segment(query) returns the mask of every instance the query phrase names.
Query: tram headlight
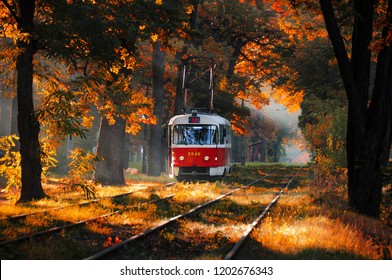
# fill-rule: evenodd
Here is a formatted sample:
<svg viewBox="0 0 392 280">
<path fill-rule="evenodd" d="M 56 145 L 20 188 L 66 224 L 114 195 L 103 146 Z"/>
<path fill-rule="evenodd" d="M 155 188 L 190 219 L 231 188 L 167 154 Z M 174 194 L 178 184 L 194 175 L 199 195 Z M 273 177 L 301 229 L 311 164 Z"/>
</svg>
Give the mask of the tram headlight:
<svg viewBox="0 0 392 280">
<path fill-rule="evenodd" d="M 181 161 L 182 161 L 186 158 L 184 156 L 180 156 L 179 159 Z"/>
<path fill-rule="evenodd" d="M 205 156 L 204 159 L 206 161 L 210 160 L 209 159 L 209 156 Z"/>
</svg>

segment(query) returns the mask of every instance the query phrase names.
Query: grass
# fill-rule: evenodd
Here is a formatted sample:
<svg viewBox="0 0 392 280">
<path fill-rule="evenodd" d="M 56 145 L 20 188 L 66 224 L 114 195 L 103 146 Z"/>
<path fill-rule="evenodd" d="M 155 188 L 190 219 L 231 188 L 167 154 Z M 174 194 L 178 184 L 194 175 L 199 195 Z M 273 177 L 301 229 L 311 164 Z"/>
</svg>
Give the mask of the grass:
<svg viewBox="0 0 392 280">
<path fill-rule="evenodd" d="M 288 194 L 279 203 L 275 210 L 262 224 L 254 233 L 252 237 L 255 241 L 263 245 L 262 251 L 265 251 L 265 256 L 272 258 L 275 257 L 286 259 L 328 259 L 332 258 L 341 259 L 381 259 L 386 257 L 380 254 L 379 246 L 371 236 L 367 234 L 369 230 L 373 232 L 374 236 L 381 236 L 386 234 L 390 229 L 384 228 L 379 224 L 375 227 L 381 227 L 375 231 L 369 225 L 365 228 L 361 227 L 362 220 L 367 220 L 367 223 L 375 225 L 375 221 L 363 217 L 359 217 L 326 207 L 320 207 L 312 205 L 311 201 L 307 202 L 309 196 L 305 193 L 302 203 L 293 203 L 290 198 L 290 194 Z M 391 250 L 391 240 L 384 239 L 387 244 L 385 249 Z M 299 201 L 297 196 L 294 201 Z"/>
<path fill-rule="evenodd" d="M 390 226 L 390 221 L 384 219 L 380 221 L 348 211 L 347 200 L 345 189 L 342 185 L 327 189 L 314 186 L 308 178 L 295 188 L 289 191 L 279 200 L 275 209 L 252 234 L 251 243 L 263 245 L 253 253 L 253 258 L 281 259 L 391 259 L 392 245 L 392 230 Z M 250 258 L 248 252 L 241 258 Z"/>
<path fill-rule="evenodd" d="M 261 175 L 271 173 L 277 166 L 269 164 L 259 165 L 254 164 L 247 166 L 235 166 L 232 173 L 219 182 L 179 183 L 174 186 L 162 186 L 162 182 L 172 181 L 163 175 L 156 181 L 143 175 L 128 175 L 126 186 L 96 186 L 97 197 L 102 198 L 133 191 L 131 195 L 117 199 L 108 198 L 96 203 L 80 207 L 76 206 L 69 207 L 43 215 L 35 215 L 27 218 L 22 222 L 15 223 L 4 219 L 0 220 L 0 239 L 4 240 L 63 223 L 82 220 L 114 211 L 123 211 L 118 215 L 114 215 L 101 220 L 86 224 L 83 228 L 64 231 L 55 236 L 35 240 L 12 247 L 0 247 L 1 259 L 82 259 L 105 247 L 125 239 L 161 222 L 170 217 L 189 210 L 196 205 L 215 198 L 244 183 L 248 183 Z M 345 186 L 337 184 L 335 188 L 324 188 L 314 185 L 310 173 L 304 170 L 290 188 L 284 194 L 268 215 L 245 243 L 246 247 L 236 257 L 240 259 L 391 259 L 392 245 L 392 231 L 388 211 L 390 207 L 387 200 L 383 205 L 384 218 L 380 220 L 373 219 L 350 212 L 347 208 Z M 295 171 L 292 166 L 279 165 L 282 171 L 279 176 L 271 177 L 262 182 L 257 182 L 246 190 L 240 191 L 196 215 L 192 215 L 170 227 L 149 238 L 132 245 L 120 257 L 126 259 L 221 259 L 241 236 L 251 222 L 258 216 L 273 197 L 284 185 L 285 179 Z M 0 217 L 32 212 L 69 205 L 86 201 L 82 191 L 64 188 L 59 181 L 53 178 L 44 187 L 50 198 L 25 204 L 15 204 L 11 201 L 2 201 L 0 205 Z M 172 194 L 176 193 L 171 202 L 164 201 L 151 204 L 145 203 Z"/>
</svg>

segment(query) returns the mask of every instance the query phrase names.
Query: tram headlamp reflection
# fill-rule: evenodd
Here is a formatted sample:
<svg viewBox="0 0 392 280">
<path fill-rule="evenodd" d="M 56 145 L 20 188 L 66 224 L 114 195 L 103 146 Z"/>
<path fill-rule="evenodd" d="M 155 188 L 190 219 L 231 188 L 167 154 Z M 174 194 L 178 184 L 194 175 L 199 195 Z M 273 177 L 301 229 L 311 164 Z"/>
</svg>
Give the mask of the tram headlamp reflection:
<svg viewBox="0 0 392 280">
<path fill-rule="evenodd" d="M 185 158 L 184 156 L 181 156 L 180 155 L 179 160 L 183 161 Z"/>
<path fill-rule="evenodd" d="M 209 156 L 205 156 L 204 159 L 206 161 L 210 160 L 209 159 Z"/>
</svg>

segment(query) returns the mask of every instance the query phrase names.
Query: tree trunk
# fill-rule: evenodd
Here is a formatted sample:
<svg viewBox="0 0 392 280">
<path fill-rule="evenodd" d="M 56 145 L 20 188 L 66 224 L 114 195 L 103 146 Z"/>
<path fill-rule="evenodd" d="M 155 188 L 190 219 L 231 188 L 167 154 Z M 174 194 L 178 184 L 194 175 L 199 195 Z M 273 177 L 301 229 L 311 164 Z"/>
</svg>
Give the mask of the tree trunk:
<svg viewBox="0 0 392 280">
<path fill-rule="evenodd" d="M 123 162 L 123 169 L 127 169 L 129 168 L 129 164 L 131 153 L 130 140 L 131 142 L 131 136 L 129 133 L 125 133 L 124 142 Z"/>
<path fill-rule="evenodd" d="M 115 119 L 115 124 L 110 125 L 107 119 L 102 116 L 99 132 L 97 150 L 98 156 L 103 159 L 97 163 L 94 175 L 94 179 L 95 183 L 100 183 L 104 185 L 121 185 L 125 184 L 124 173 L 124 161 L 125 127 L 126 123 L 124 119 L 117 117 Z"/>
<path fill-rule="evenodd" d="M 163 133 L 162 126 L 163 102 L 164 67 L 165 53 L 161 49 L 162 45 L 160 41 L 158 41 L 154 45 L 152 65 L 153 64 L 152 74 L 153 84 L 152 96 L 154 100 L 154 114 L 157 118 L 157 124 L 150 127 L 149 150 L 148 157 L 149 155 L 148 165 L 148 176 L 160 176 L 163 170 L 162 149 L 162 131 Z"/>
<path fill-rule="evenodd" d="M 365 113 L 366 117 L 363 127 L 365 134 L 363 138 L 352 151 L 359 150 L 358 154 L 352 154 L 350 159 L 349 180 L 349 203 L 351 208 L 360 213 L 375 217 L 379 217 L 383 182 L 385 168 L 388 161 L 392 138 L 392 52 L 390 46 L 385 46 L 378 56 L 377 61 L 375 84 L 371 101 Z M 392 1 L 390 0 L 388 8 L 388 14 L 392 13 Z M 388 31 L 385 27 L 383 33 L 384 39 L 387 35 Z M 353 137 L 350 138 L 351 143 L 355 144 Z M 363 82 L 363 77 L 358 77 L 358 80 Z M 363 11 L 370 8 L 365 7 Z"/>
<path fill-rule="evenodd" d="M 392 58 L 390 46 L 385 46 L 378 56 L 375 83 L 370 104 L 368 106 L 369 92 L 370 64 L 371 55 L 369 47 L 372 39 L 373 25 L 374 1 L 360 0 L 355 1 L 355 16 L 352 43 L 353 54 L 350 61 L 345 48 L 344 43 L 335 19 L 332 5 L 329 0 L 320 0 L 320 3 L 329 35 L 333 45 L 349 103 L 348 114 L 347 139 L 348 183 L 348 198 L 350 208 L 359 213 L 374 217 L 379 217 L 383 182 L 383 172 L 388 160 L 392 135 Z M 389 0 L 388 7 L 389 15 L 392 11 L 392 0 Z M 387 34 L 386 28 L 383 33 L 384 39 Z"/>
<path fill-rule="evenodd" d="M 39 136 L 40 126 L 34 111 L 33 96 L 33 58 L 35 51 L 35 42 L 33 38 L 29 38 L 29 40 L 17 41 L 17 45 L 19 49 L 16 66 L 17 72 L 17 87 L 18 109 L 18 128 L 20 140 L 21 168 L 22 185 L 21 190 L 21 194 L 19 202 L 31 201 L 31 200 L 44 198 L 46 196 L 42 188 L 41 179 L 42 168 L 40 158 L 40 151 Z M 23 33 L 31 34 L 33 27 L 33 22 L 35 6 L 35 1 L 19 1 L 20 13 L 20 19 L 18 23 L 19 30 Z"/>
</svg>

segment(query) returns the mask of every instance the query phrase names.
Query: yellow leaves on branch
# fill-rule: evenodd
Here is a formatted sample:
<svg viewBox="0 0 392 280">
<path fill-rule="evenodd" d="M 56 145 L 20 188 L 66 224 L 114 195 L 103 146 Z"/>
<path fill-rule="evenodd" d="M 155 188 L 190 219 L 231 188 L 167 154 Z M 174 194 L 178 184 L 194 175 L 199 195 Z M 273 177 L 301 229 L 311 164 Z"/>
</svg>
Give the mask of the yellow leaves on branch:
<svg viewBox="0 0 392 280">
<path fill-rule="evenodd" d="M 78 51 L 86 56 L 88 56 L 90 53 L 90 48 L 91 50 L 90 44 L 86 41 L 80 38 L 75 37 L 70 39 L 70 43 L 65 45 L 65 48 L 73 49 L 78 50 Z"/>
<path fill-rule="evenodd" d="M 392 23 L 389 16 L 386 15 L 385 10 L 379 9 L 378 10 L 379 15 L 376 21 L 374 30 L 373 35 L 373 40 L 371 43 L 370 48 L 374 54 L 377 54 L 381 52 L 385 47 L 390 47 L 392 43 Z"/>
<path fill-rule="evenodd" d="M 128 50 L 122 47 L 118 47 L 115 51 L 118 56 L 119 56 L 120 60 L 112 65 L 111 64 L 110 70 L 112 73 L 117 74 L 119 73 L 121 69 L 126 68 L 124 69 L 134 70 L 136 64 L 136 60 L 134 56 L 130 54 Z"/>
<path fill-rule="evenodd" d="M 240 135 L 244 135 L 244 136 L 248 135 L 247 126 L 249 125 L 249 121 L 234 113 L 230 116 L 230 123 L 231 121 L 233 131 Z"/>
<path fill-rule="evenodd" d="M 154 114 L 152 109 L 154 105 L 152 100 L 148 98 L 141 92 L 137 92 L 132 94 L 132 99 L 129 101 L 131 106 L 134 108 L 131 113 L 126 116 L 126 132 L 134 135 L 138 133 L 141 129 L 141 123 L 150 124 L 157 124 L 157 119 Z"/>
<path fill-rule="evenodd" d="M 310 41 L 311 41 L 318 37 L 322 37 L 324 38 L 328 37 L 327 31 L 324 26 L 324 20 L 322 15 L 320 9 L 316 9 L 312 10 L 309 9 L 304 12 L 301 12 L 301 9 L 293 7 L 291 1 L 283 0 L 276 1 L 268 0 L 265 2 L 271 4 L 270 9 L 274 11 L 279 15 L 278 20 L 278 25 L 281 30 L 288 34 L 290 40 L 294 41 L 295 39 L 302 40 L 305 38 Z"/>
<path fill-rule="evenodd" d="M 81 125 L 86 128 L 91 129 L 93 125 L 94 117 L 95 116 L 89 116 L 85 115 L 82 117 L 82 121 Z"/>
<path fill-rule="evenodd" d="M 50 168 L 56 167 L 59 161 L 55 158 L 57 153 L 57 148 L 59 148 L 60 144 L 57 139 L 46 136 L 45 138 L 40 141 L 41 149 L 42 174 L 42 178 L 45 179 L 45 175 L 46 175 Z"/>
<path fill-rule="evenodd" d="M 293 91 L 284 87 L 279 87 L 281 88 L 274 88 L 273 93 L 272 91 L 272 96 L 277 102 L 286 106 L 289 112 L 297 112 L 300 108 L 304 96 L 304 92 L 303 90 L 299 91 Z"/>
<path fill-rule="evenodd" d="M 17 24 L 15 23 L 2 23 L 2 30 L 0 30 L 0 37 L 13 38 L 15 42 L 15 39 L 20 36 L 18 36 L 19 32 L 17 28 Z"/>
<path fill-rule="evenodd" d="M 185 13 L 189 15 L 193 13 L 192 12 L 194 11 L 194 6 L 192 5 L 187 5 L 185 8 Z"/>
<path fill-rule="evenodd" d="M 15 142 L 19 140 L 19 137 L 15 135 L 0 137 L 0 151 L 4 152 L 4 155 L 0 159 L 0 176 L 6 178 L 6 184 L 5 191 L 9 200 L 15 198 L 13 194 L 14 190 L 20 189 L 21 183 L 21 165 L 20 167 L 21 157 L 19 151 L 12 151 L 15 147 Z"/>
<path fill-rule="evenodd" d="M 217 84 L 217 88 L 222 91 L 226 90 L 228 86 L 228 80 L 226 76 L 223 77 L 219 80 Z"/>
<path fill-rule="evenodd" d="M 90 181 L 92 178 L 92 173 L 95 168 L 95 163 L 100 160 L 96 154 L 92 154 L 80 148 L 74 148 L 68 157 L 71 161 L 68 165 L 70 169 L 68 178 L 65 180 L 68 186 L 74 188 L 81 188 L 84 192 L 87 199 L 91 199 L 96 197 L 95 195 L 96 191 L 95 186 Z"/>
<path fill-rule="evenodd" d="M 114 64 L 110 67 L 110 71 L 115 74 L 118 74 L 121 68 L 121 67 L 116 64 Z"/>
<path fill-rule="evenodd" d="M 154 43 L 158 41 L 159 37 L 159 35 L 157 34 L 152 34 L 151 37 L 152 42 Z"/>
<path fill-rule="evenodd" d="M 286 18 L 278 18 L 278 25 L 281 30 L 288 34 L 290 40 L 293 41 L 297 38 L 300 42 L 306 38 L 308 41 L 312 41 L 318 38 L 325 38 L 329 36 L 325 28 L 321 28 L 323 27 L 318 25 L 319 22 L 324 19 L 320 16 L 316 16 L 317 20 L 316 22 L 303 22 L 303 19 L 299 18 L 292 18 L 290 21 Z"/>
<path fill-rule="evenodd" d="M 248 91 L 250 93 L 248 94 L 251 104 L 254 105 L 257 109 L 261 110 L 263 106 L 267 105 L 269 102 L 269 96 L 268 94 L 253 87 L 250 87 Z"/>
<path fill-rule="evenodd" d="M 112 125 L 116 123 L 116 118 L 120 117 L 126 121 L 126 132 L 134 135 L 138 133 L 142 128 L 141 123 L 150 124 L 157 124 L 156 117 L 153 113 L 153 99 L 146 97 L 144 92 L 132 91 L 128 93 L 128 94 L 124 92 L 127 98 L 120 104 L 115 105 L 113 101 L 109 99 L 105 101 L 105 104 L 100 105 L 99 109 L 108 121 L 109 124 Z M 88 118 L 86 121 L 89 122 Z"/>
</svg>

